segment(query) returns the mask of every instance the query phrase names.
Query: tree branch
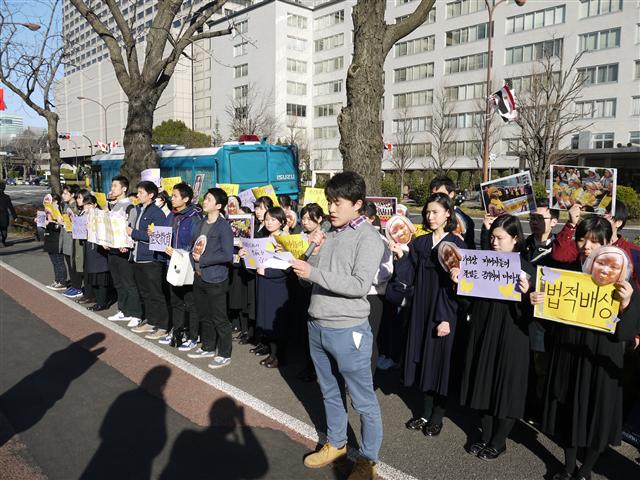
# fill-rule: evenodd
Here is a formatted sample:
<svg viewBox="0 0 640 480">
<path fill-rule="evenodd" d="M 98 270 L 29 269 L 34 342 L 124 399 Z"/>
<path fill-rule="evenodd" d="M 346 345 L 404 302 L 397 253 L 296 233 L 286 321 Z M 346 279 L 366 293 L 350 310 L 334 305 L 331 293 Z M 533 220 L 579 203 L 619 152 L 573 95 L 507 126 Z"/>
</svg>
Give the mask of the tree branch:
<svg viewBox="0 0 640 480">
<path fill-rule="evenodd" d="M 431 10 L 435 3 L 435 0 L 422 0 L 415 11 L 402 21 L 400 23 L 386 26 L 383 45 L 383 52 L 388 53 L 395 43 L 412 32 L 426 21 Z"/>
</svg>

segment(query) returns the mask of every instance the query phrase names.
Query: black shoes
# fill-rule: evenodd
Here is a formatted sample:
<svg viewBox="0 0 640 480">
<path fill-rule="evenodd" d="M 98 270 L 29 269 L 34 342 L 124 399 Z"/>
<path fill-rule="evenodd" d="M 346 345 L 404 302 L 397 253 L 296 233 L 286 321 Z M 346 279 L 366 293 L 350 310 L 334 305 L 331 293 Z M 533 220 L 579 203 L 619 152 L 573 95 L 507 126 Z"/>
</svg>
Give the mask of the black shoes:
<svg viewBox="0 0 640 480">
<path fill-rule="evenodd" d="M 438 436 L 441 432 L 443 427 L 443 423 L 436 424 L 429 422 L 422 428 L 422 431 L 425 436 L 432 437 Z"/>
<path fill-rule="evenodd" d="M 418 417 L 412 419 L 405 423 L 406 428 L 412 430 L 422 430 L 424 426 L 428 425 L 428 420 Z"/>
<path fill-rule="evenodd" d="M 87 307 L 87 309 L 94 312 L 107 310 L 110 307 L 106 305 L 102 305 L 97 304 Z"/>
<path fill-rule="evenodd" d="M 470 454 L 476 456 L 487 446 L 487 444 L 483 442 L 477 442 L 473 444 L 472 444 L 467 451 Z"/>
<path fill-rule="evenodd" d="M 573 480 L 573 475 L 564 471 L 560 472 L 553 475 L 552 480 Z"/>
<path fill-rule="evenodd" d="M 270 348 L 266 345 L 265 345 L 260 344 L 255 347 L 251 349 L 250 348 L 250 352 L 258 356 L 268 355 L 270 352 Z"/>
<path fill-rule="evenodd" d="M 278 357 L 269 357 L 270 359 L 263 365 L 267 368 L 278 368 L 279 366 L 279 362 L 277 358 Z"/>
<path fill-rule="evenodd" d="M 504 446 L 500 449 L 495 449 L 497 448 L 488 445 L 477 454 L 478 458 L 489 461 L 497 459 L 501 455 L 506 451 L 506 446 Z"/>
</svg>

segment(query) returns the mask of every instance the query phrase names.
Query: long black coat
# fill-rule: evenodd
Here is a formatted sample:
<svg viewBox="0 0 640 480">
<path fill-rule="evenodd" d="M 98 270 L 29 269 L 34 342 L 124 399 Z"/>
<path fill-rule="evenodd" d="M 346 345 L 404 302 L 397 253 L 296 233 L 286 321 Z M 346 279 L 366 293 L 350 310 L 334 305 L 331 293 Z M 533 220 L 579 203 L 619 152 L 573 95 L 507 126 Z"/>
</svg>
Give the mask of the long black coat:
<svg viewBox="0 0 640 480">
<path fill-rule="evenodd" d="M 286 324 L 290 316 L 290 306 L 289 291 L 288 287 L 289 279 L 288 271 L 269 268 L 265 268 L 265 275 L 256 275 L 257 292 L 256 311 L 256 325 L 259 333 L 268 337 L 274 337 L 279 338 L 283 336 L 286 331 Z"/>
<path fill-rule="evenodd" d="M 461 403 L 477 410 L 487 411 L 498 418 L 521 418 L 524 413 L 528 382 L 529 360 L 529 325 L 532 320 L 532 307 L 524 296 L 520 302 L 506 301 L 491 299 L 474 298 L 470 310 L 470 322 L 468 330 L 468 340 L 465 357 L 465 365 L 461 389 Z M 535 269 L 521 257 L 521 269 L 531 275 L 531 284 L 535 283 Z"/>
<path fill-rule="evenodd" d="M 543 431 L 549 435 L 556 435 L 563 447 L 588 447 L 601 452 L 609 445 L 621 445 L 623 391 L 622 393 L 624 342 L 633 339 L 640 331 L 640 293 L 635 286 L 631 303 L 625 312 L 619 315 L 620 320 L 614 334 L 549 322 L 548 334 L 551 338 L 552 354 L 543 415 Z M 579 265 L 572 265 L 572 270 L 581 269 Z"/>
<path fill-rule="evenodd" d="M 16 212 L 9 196 L 5 192 L 0 192 L 0 228 L 6 228 L 9 224 L 10 219 L 9 216 L 10 215 L 15 219 L 17 216 Z"/>
<path fill-rule="evenodd" d="M 433 248 L 433 234 L 419 236 L 410 246 L 410 252 L 395 265 L 397 281 L 414 286 L 414 294 L 410 321 L 404 356 L 404 386 L 418 385 L 423 392 L 431 391 L 443 395 L 448 394 L 452 350 L 456 334 L 457 318 L 457 305 L 454 286 L 448 273 L 441 267 L 437 258 L 437 248 Z M 451 334 L 439 338 L 436 333 L 437 325 L 443 321 L 449 321 Z M 444 236 L 441 241 L 453 242 L 461 248 L 466 248 L 464 242 L 450 232 Z"/>
</svg>

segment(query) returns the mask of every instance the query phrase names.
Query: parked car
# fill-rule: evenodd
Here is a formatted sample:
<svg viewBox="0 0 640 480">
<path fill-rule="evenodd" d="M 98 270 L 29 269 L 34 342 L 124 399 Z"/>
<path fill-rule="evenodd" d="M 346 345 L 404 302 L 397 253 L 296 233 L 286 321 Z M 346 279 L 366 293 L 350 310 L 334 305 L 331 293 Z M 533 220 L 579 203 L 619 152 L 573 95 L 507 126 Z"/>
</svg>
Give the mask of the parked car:
<svg viewBox="0 0 640 480">
<path fill-rule="evenodd" d="M 6 185 L 16 185 L 16 181 L 15 178 L 9 177 L 5 180 Z"/>
</svg>

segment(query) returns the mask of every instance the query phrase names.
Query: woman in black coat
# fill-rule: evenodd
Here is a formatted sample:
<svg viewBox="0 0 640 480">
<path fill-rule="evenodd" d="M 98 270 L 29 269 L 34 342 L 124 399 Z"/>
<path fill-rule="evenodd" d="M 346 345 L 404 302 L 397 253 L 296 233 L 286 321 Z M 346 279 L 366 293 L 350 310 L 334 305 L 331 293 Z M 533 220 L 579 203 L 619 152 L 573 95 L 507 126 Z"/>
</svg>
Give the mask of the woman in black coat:
<svg viewBox="0 0 640 480">
<path fill-rule="evenodd" d="M 422 414 L 408 421 L 405 427 L 415 430 L 422 430 L 425 436 L 437 436 L 441 432 L 450 379 L 451 355 L 456 334 L 457 306 L 453 282 L 438 261 L 438 245 L 442 240 L 454 243 L 460 248 L 465 248 L 464 241 L 451 233 L 457 226 L 453 202 L 445 193 L 435 193 L 428 198 L 422 212 L 424 228 L 433 232 L 419 237 L 410 245 L 409 255 L 405 254 L 398 243 L 390 242 L 389 247 L 400 259 L 395 266 L 396 280 L 406 285 L 414 286 L 413 304 L 405 349 L 404 378 L 405 387 L 415 385 L 424 393 L 424 405 Z"/>
<path fill-rule="evenodd" d="M 563 471 L 556 474 L 553 480 L 590 479 L 592 470 L 602 451 L 609 445 L 620 445 L 622 424 L 622 389 L 624 342 L 633 340 L 640 330 L 640 303 L 637 290 L 626 280 L 616 282 L 617 296 L 620 301 L 619 321 L 614 334 L 556 323 L 548 325 L 552 346 L 552 353 L 546 394 L 542 428 L 545 433 L 557 438 L 565 453 L 565 465 Z M 575 239 L 579 254 L 579 260 L 565 268 L 582 272 L 581 264 L 597 248 L 610 243 L 612 232 L 610 222 L 602 217 L 588 217 L 579 223 L 575 232 Z M 532 292 L 531 302 L 536 304 L 544 302 L 544 292 Z M 576 473 L 578 448 L 585 448 L 584 461 Z"/>
<path fill-rule="evenodd" d="M 108 295 L 111 279 L 108 264 L 108 252 L 101 246 L 91 242 L 87 241 L 84 246 L 84 268 L 87 274 L 87 280 L 95 297 L 96 303 L 87 308 L 92 311 L 101 311 L 109 308 Z M 85 215 L 88 215 L 90 210 L 94 208 L 98 208 L 96 197 L 92 195 L 87 198 L 84 198 L 82 208 Z"/>
<path fill-rule="evenodd" d="M 523 294 L 522 300 L 518 302 L 503 300 L 476 298 L 471 302 L 465 365 L 461 389 L 461 403 L 480 412 L 482 432 L 481 439 L 470 446 L 468 452 L 486 460 L 493 460 L 506 451 L 506 440 L 517 420 L 523 416 L 525 408 L 529 365 L 529 325 L 532 320 L 532 308 L 524 296 L 534 282 L 535 269 L 521 256 L 521 268 L 532 280 L 520 279 L 518 288 Z M 492 222 L 489 230 L 484 229 L 485 242 L 490 244 L 492 250 L 500 252 L 521 252 L 524 248 L 524 237 L 519 220 L 515 216 L 501 215 Z M 458 269 L 452 269 L 452 275 L 457 281 Z"/>
</svg>

